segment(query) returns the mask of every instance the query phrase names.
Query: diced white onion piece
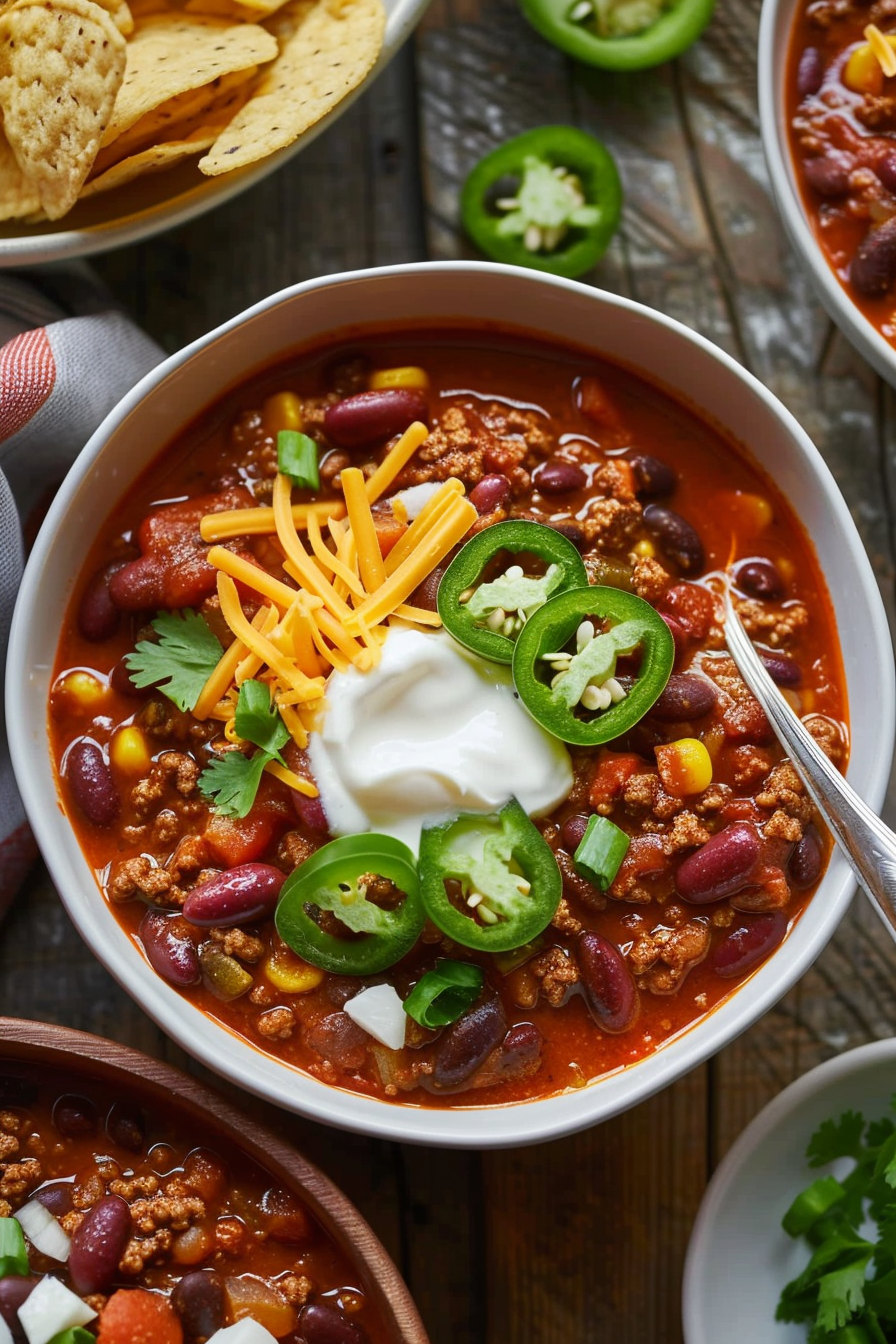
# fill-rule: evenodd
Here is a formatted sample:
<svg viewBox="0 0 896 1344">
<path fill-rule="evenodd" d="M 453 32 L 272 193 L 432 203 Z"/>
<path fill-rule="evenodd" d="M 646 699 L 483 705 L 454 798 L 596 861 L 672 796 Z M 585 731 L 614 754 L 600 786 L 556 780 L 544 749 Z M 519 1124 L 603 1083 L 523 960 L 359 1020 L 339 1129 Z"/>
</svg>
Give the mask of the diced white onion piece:
<svg viewBox="0 0 896 1344">
<path fill-rule="evenodd" d="M 39 1200 L 33 1199 L 20 1208 L 14 1215 L 27 1238 L 38 1251 L 52 1259 L 65 1263 L 70 1257 L 71 1241 L 59 1222 Z"/>
<path fill-rule="evenodd" d="M 11 1330 L 1 1316 L 0 1318 L 0 1344 L 15 1344 Z"/>
<path fill-rule="evenodd" d="M 400 998 L 392 986 L 384 984 L 367 988 L 344 1004 L 344 1011 L 359 1026 L 381 1044 L 395 1050 L 404 1047 L 407 1018 Z"/>
<path fill-rule="evenodd" d="M 57 1279 L 47 1275 L 37 1285 L 18 1311 L 19 1320 L 30 1344 L 46 1344 L 56 1335 L 70 1328 L 84 1325 L 97 1316 L 97 1312 Z"/>
<path fill-rule="evenodd" d="M 207 1340 L 206 1344 L 277 1344 L 275 1337 L 264 1327 L 257 1322 L 247 1316 L 230 1326 L 219 1329 Z"/>
<path fill-rule="evenodd" d="M 397 493 L 393 498 L 400 500 L 404 507 L 409 521 L 413 521 L 432 497 L 443 487 L 444 482 L 423 482 L 423 483 L 410 487 Z"/>
</svg>

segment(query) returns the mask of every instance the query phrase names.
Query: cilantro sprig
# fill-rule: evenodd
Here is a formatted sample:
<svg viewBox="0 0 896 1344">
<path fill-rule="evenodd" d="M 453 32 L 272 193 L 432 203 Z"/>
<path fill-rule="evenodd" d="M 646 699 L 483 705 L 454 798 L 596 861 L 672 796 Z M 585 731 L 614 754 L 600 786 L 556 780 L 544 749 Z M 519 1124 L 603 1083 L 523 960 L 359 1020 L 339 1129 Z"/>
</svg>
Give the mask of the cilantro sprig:
<svg viewBox="0 0 896 1344">
<path fill-rule="evenodd" d="M 272 701 L 269 687 L 261 681 L 247 680 L 240 687 L 234 721 L 237 735 L 258 748 L 250 757 L 237 750 L 229 751 L 214 758 L 200 776 L 198 782 L 200 791 L 212 804 L 219 815 L 234 818 L 246 817 L 253 806 L 265 767 L 271 759 L 285 765 L 280 751 L 289 739 L 290 734 Z"/>
<path fill-rule="evenodd" d="M 159 641 L 141 641 L 125 660 L 132 682 L 139 688 L 155 686 L 183 712 L 194 709 L 204 686 L 223 654 L 223 647 L 204 619 L 190 608 L 179 612 L 160 612 L 151 623 Z"/>
<path fill-rule="evenodd" d="M 777 1320 L 808 1325 L 808 1344 L 892 1344 L 896 1341 L 896 1123 L 889 1117 L 867 1123 L 860 1113 L 851 1110 L 824 1122 L 811 1138 L 807 1150 L 808 1165 L 818 1168 L 842 1159 L 852 1160 L 853 1168 L 840 1180 L 831 1175 L 820 1177 L 799 1194 L 783 1217 L 783 1228 L 792 1236 L 805 1238 L 813 1253 L 804 1270 L 783 1289 L 776 1311 Z M 869 1218 L 877 1224 L 877 1236 L 873 1241 L 863 1234 Z M 896 1111 L 896 1096 L 890 1104 Z"/>
</svg>

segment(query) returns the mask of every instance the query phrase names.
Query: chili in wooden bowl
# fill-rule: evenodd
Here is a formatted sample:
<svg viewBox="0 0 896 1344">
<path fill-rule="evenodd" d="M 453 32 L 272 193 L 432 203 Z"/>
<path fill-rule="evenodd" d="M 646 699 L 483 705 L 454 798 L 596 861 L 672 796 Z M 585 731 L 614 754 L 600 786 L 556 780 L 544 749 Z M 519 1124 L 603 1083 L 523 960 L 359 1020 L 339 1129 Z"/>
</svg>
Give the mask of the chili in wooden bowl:
<svg viewBox="0 0 896 1344">
<path fill-rule="evenodd" d="M 59 764 L 62 804 L 77 834 L 47 826 L 15 743 L 22 784 L 52 864 L 60 842 L 80 879 L 59 884 L 91 945 L 185 1045 L 247 1086 L 325 1119 L 426 1141 L 485 1143 L 542 1137 L 611 1113 L 695 1062 L 785 988 L 833 926 L 849 886 L 835 859 L 804 917 L 797 918 L 827 856 L 800 788 L 724 654 L 715 591 L 730 578 L 754 635 L 797 704 L 845 764 L 846 695 L 834 616 L 841 630 L 847 685 L 861 707 L 869 636 L 886 670 L 881 613 L 841 500 L 787 414 L 711 347 L 634 304 L 495 266 L 418 267 L 302 287 L 274 300 L 143 386 L 57 509 L 31 562 L 65 632 L 43 679 L 51 709 L 41 748 Z M 886 671 L 877 719 L 852 723 L 853 776 L 873 796 L 884 775 L 892 723 Z M 10 671 L 14 724 L 36 716 L 16 688 L 35 658 L 27 579 Z M 103 467 L 141 443 L 124 502 Z M 344 330 L 359 296 L 383 313 L 378 330 Z M 798 499 L 827 566 L 827 585 L 785 495 Z M 109 517 L 85 562 L 78 512 Z M 138 474 L 154 456 L 145 439 L 174 445 L 160 474 Z M 540 303 L 538 335 L 506 329 Z M 749 463 L 726 422 L 754 446 L 767 474 Z M 61 601 L 47 582 L 47 556 L 67 578 Z M 318 471 L 318 484 L 296 492 L 287 477 Z M 472 532 L 437 586 L 431 578 Z M 133 681 L 168 685 L 141 699 Z M 325 717 L 308 711 L 326 693 Z"/>
<path fill-rule="evenodd" d="M 400 1275 L 367 1223 L 325 1176 L 276 1135 L 243 1114 L 199 1082 L 130 1048 L 64 1027 L 0 1018 L 0 1333 L 17 1341 L 53 1340 L 56 1344 L 128 1344 L 152 1338 L 159 1344 L 188 1344 L 201 1340 L 257 1344 L 426 1344 L 425 1332 Z"/>
</svg>

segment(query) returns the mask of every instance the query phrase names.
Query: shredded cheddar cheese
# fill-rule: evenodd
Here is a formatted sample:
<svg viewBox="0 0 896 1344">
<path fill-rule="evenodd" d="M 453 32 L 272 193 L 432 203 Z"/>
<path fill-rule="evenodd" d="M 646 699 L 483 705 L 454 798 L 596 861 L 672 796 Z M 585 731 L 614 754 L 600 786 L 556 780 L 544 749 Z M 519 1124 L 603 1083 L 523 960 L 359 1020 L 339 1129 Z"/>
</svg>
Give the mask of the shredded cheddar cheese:
<svg viewBox="0 0 896 1344">
<path fill-rule="evenodd" d="M 890 36 L 886 35 L 874 24 L 869 24 L 864 30 L 864 35 L 885 76 L 889 78 L 896 75 L 896 54 Z"/>
</svg>

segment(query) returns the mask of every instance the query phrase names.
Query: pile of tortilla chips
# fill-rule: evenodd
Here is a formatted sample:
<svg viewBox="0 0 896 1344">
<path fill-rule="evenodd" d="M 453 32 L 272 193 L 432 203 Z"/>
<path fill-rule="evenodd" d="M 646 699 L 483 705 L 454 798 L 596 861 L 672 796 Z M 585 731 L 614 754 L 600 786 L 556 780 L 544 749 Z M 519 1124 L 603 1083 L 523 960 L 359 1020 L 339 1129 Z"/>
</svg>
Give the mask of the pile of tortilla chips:
<svg viewBox="0 0 896 1344">
<path fill-rule="evenodd" d="M 196 156 L 201 172 L 212 177 L 252 163 L 292 143 L 361 82 L 378 58 L 386 22 L 381 0 L 186 0 L 177 8 L 165 0 L 14 0 L 4 8 L 0 0 L 0 220 L 58 220 L 78 201 Z"/>
</svg>

